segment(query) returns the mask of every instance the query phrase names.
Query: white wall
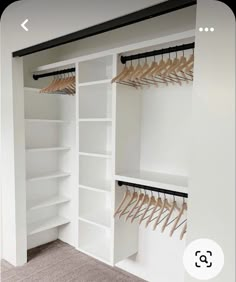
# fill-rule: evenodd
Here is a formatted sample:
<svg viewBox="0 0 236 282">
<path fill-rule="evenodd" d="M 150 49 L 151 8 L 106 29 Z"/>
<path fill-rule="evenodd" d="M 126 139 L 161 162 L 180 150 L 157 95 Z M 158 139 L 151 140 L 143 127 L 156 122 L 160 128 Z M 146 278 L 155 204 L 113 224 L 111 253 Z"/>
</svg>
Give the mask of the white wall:
<svg viewBox="0 0 236 282">
<path fill-rule="evenodd" d="M 223 249 L 225 256 L 225 265 L 220 275 L 210 281 L 219 282 L 225 281 L 230 282 L 235 281 L 235 20 L 232 12 L 227 6 L 220 2 L 200 0 L 198 4 L 197 13 L 197 29 L 200 27 L 215 27 L 214 33 L 196 32 L 196 48 L 195 52 L 196 56 L 194 75 L 193 112 L 192 152 L 190 160 L 190 180 L 189 199 L 188 222 L 188 242 L 200 238 L 207 238 L 215 240 Z M 186 274 L 186 281 L 191 282 L 196 280 L 190 277 Z"/>
</svg>

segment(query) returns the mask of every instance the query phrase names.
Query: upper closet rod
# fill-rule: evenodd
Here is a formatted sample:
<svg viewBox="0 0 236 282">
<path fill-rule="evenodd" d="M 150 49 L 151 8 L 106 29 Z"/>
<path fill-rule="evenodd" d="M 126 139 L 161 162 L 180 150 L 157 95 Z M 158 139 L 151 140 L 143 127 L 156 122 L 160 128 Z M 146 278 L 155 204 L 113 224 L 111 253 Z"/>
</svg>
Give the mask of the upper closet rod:
<svg viewBox="0 0 236 282">
<path fill-rule="evenodd" d="M 121 186 L 125 185 L 137 188 L 151 191 L 158 192 L 165 194 L 174 195 L 172 196 L 177 196 L 185 198 L 188 198 L 188 194 L 187 193 L 179 192 L 171 190 L 168 190 L 160 188 L 152 187 L 144 185 L 133 183 L 121 181 L 118 181 L 118 185 Z"/>
<path fill-rule="evenodd" d="M 68 69 L 60 70 L 47 73 L 39 74 L 34 74 L 33 77 L 34 80 L 38 80 L 40 78 L 52 76 L 54 76 L 67 73 L 75 72 L 75 68 L 70 68 Z"/>
<path fill-rule="evenodd" d="M 128 56 L 121 56 L 121 58 L 120 59 L 122 64 L 124 64 L 128 61 L 136 60 L 139 59 L 143 58 L 152 57 L 163 54 L 175 52 L 182 51 L 190 49 L 194 49 L 195 45 L 195 44 L 193 41 L 192 43 L 184 44 L 178 46 L 165 48 L 158 50 L 151 51 L 137 54 Z"/>
</svg>

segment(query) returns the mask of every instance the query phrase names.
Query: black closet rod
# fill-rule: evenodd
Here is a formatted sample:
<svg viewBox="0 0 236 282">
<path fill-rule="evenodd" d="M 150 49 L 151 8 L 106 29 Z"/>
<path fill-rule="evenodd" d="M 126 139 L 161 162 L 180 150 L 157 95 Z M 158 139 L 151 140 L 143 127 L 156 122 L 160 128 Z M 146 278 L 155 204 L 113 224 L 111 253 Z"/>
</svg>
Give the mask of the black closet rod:
<svg viewBox="0 0 236 282">
<path fill-rule="evenodd" d="M 175 52 L 182 51 L 190 49 L 194 49 L 195 45 L 195 44 L 193 41 L 192 43 L 184 44 L 177 46 L 165 48 L 158 50 L 151 51 L 137 54 L 132 55 L 128 56 L 121 56 L 121 58 L 120 59 L 122 64 L 124 64 L 128 61 L 130 61 L 145 58 L 149 57 L 153 57 L 159 55 Z"/>
<path fill-rule="evenodd" d="M 187 198 L 188 198 L 188 194 L 187 193 L 179 192 L 171 190 L 161 189 L 163 188 L 152 187 L 144 185 L 138 184 L 127 182 L 122 181 L 118 181 L 118 185 L 120 186 L 127 185 L 125 186 L 130 186 L 136 188 L 147 190 L 151 191 L 158 192 L 165 194 L 167 194 L 180 197 Z"/>
<path fill-rule="evenodd" d="M 33 79 L 35 80 L 39 80 L 37 79 L 47 77 L 51 76 L 54 76 L 67 73 L 75 72 L 75 68 L 68 68 L 70 69 L 65 69 L 51 72 L 39 74 L 33 74 Z"/>
</svg>

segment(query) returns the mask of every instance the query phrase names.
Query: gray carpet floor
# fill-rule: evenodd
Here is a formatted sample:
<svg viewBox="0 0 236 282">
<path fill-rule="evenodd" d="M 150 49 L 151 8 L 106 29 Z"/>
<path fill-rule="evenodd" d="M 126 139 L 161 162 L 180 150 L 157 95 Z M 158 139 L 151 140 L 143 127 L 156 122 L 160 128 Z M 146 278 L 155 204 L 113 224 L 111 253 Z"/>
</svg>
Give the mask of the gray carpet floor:
<svg viewBox="0 0 236 282">
<path fill-rule="evenodd" d="M 80 252 L 79 252 L 69 245 L 58 240 L 51 243 L 36 248 L 29 251 L 28 256 L 28 262 L 26 265 L 19 267 L 14 267 L 5 261 L 1 261 L 1 281 L 4 282 L 55 282 L 72 282 L 70 281 L 84 282 L 143 282 L 144 280 L 138 278 L 117 268 L 109 266 L 86 255 Z"/>
</svg>

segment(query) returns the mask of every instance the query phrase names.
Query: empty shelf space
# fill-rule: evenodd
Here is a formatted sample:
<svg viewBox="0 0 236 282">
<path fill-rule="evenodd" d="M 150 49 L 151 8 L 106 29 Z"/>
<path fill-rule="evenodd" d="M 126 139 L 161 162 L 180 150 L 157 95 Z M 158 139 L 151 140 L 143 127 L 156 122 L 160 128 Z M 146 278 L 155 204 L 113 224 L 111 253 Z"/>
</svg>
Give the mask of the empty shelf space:
<svg viewBox="0 0 236 282">
<path fill-rule="evenodd" d="M 118 173 L 115 177 L 116 180 L 120 180 L 121 181 L 134 183 L 148 186 L 165 189 L 170 190 L 174 190 L 174 191 L 187 193 L 188 181 L 188 176 L 174 175 L 163 173 L 154 172 L 139 170 L 135 171 Z"/>
<path fill-rule="evenodd" d="M 42 208 L 49 207 L 55 205 L 62 204 L 70 201 L 70 199 L 63 196 L 58 195 L 56 196 L 55 196 L 45 200 L 35 202 L 30 205 L 29 206 L 29 211 L 36 210 Z"/>
<path fill-rule="evenodd" d="M 65 147 L 61 146 L 63 147 L 47 147 L 31 148 L 26 148 L 26 152 L 35 152 L 50 151 L 66 151 L 71 149 L 71 147 Z"/>
<path fill-rule="evenodd" d="M 44 180 L 56 178 L 66 177 L 70 176 L 70 173 L 57 171 L 55 172 L 47 173 L 46 175 L 46 173 L 42 175 L 36 176 L 27 177 L 27 181 L 33 181 Z"/>
<path fill-rule="evenodd" d="M 94 157 L 107 158 L 111 158 L 111 152 L 79 152 L 79 155 L 84 156 Z"/>
<path fill-rule="evenodd" d="M 111 83 L 111 79 L 106 79 L 102 80 L 97 80 L 88 82 L 80 83 L 79 82 L 79 87 L 89 86 L 96 85 L 105 84 L 109 84 Z"/>
<path fill-rule="evenodd" d="M 111 82 L 112 76 L 112 67 L 113 59 L 111 55 L 107 56 L 101 57 L 98 58 L 80 62 L 79 65 L 79 85 L 86 85 L 87 83 L 90 85 L 94 82 L 110 80 Z"/>
<path fill-rule="evenodd" d="M 46 119 L 25 119 L 26 122 L 33 123 L 56 123 L 60 124 L 69 123 L 72 121 L 61 120 L 47 119 Z"/>
<path fill-rule="evenodd" d="M 111 192 L 111 183 L 106 183 L 108 184 L 104 186 L 99 188 L 97 187 L 92 187 L 84 185 L 79 185 L 79 188 L 84 189 L 85 189 L 96 192 Z"/>
<path fill-rule="evenodd" d="M 80 117 L 79 122 L 110 122 L 113 120 L 110 118 L 81 118 Z"/>
<path fill-rule="evenodd" d="M 27 229 L 27 233 L 28 235 L 32 235 L 46 230 L 50 229 L 66 224 L 70 222 L 71 221 L 62 217 L 57 216 L 48 219 L 35 222 L 32 223 L 28 225 Z"/>
<path fill-rule="evenodd" d="M 110 230 L 96 226 L 81 220 L 79 220 L 79 250 L 99 260 L 106 262 L 106 263 L 110 263 L 110 254 L 111 256 L 110 250 L 111 252 L 110 245 Z"/>
<path fill-rule="evenodd" d="M 79 104 L 79 118 L 82 119 L 99 119 L 97 118 L 106 119 L 111 118 L 112 104 L 112 88 L 111 83 L 100 83 L 103 82 L 108 82 L 108 80 L 104 81 L 100 81 L 99 83 L 95 84 L 96 83 L 88 84 L 84 85 L 84 87 L 80 87 L 79 92 L 78 100 Z"/>
<path fill-rule="evenodd" d="M 98 212 L 97 211 L 93 211 L 85 213 L 82 213 L 81 211 L 79 219 L 88 223 L 95 225 L 99 227 L 106 228 L 110 228 L 111 224 L 110 225 L 111 219 L 110 221 L 111 214 L 110 210 L 102 210 Z"/>
</svg>

